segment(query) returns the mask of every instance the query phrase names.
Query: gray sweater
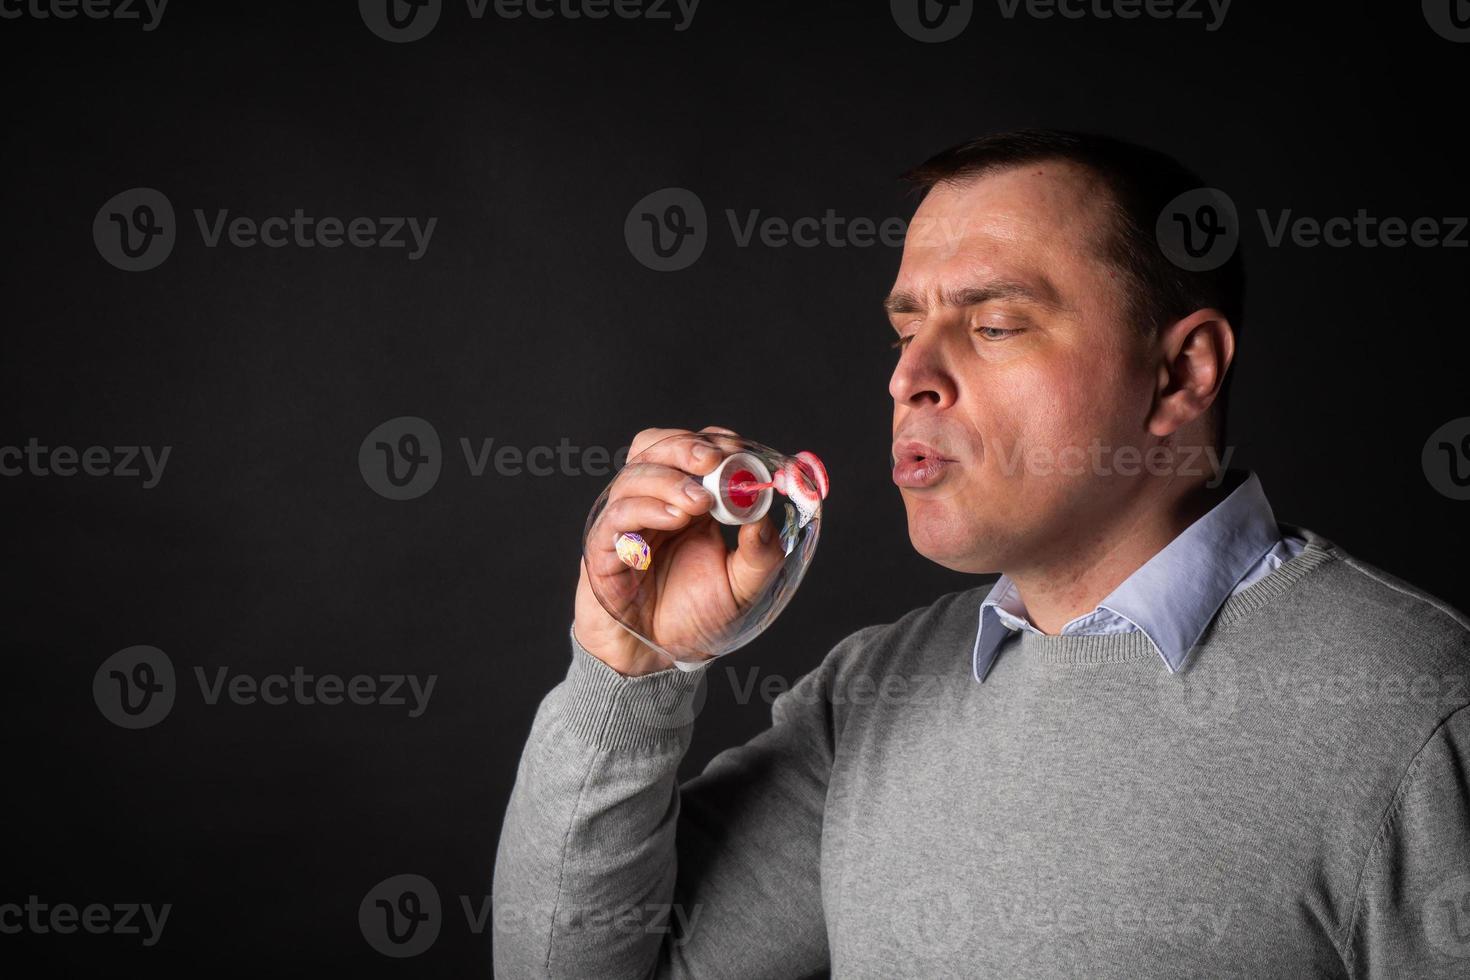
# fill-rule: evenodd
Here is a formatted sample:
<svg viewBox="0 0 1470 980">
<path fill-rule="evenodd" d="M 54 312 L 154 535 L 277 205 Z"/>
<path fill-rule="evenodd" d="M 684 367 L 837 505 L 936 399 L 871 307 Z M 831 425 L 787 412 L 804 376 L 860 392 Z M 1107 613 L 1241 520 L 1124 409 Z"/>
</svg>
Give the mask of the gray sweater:
<svg viewBox="0 0 1470 980">
<path fill-rule="evenodd" d="M 678 786 L 675 771 L 689 743 L 700 671 L 623 678 L 572 642 L 569 672 L 542 702 L 525 747 L 497 853 L 493 900 L 496 975 L 507 978 L 802 978 L 830 968 L 834 977 L 1470 977 L 1470 623 L 1454 610 L 1299 527 L 1309 546 L 1273 573 L 1227 599 L 1180 674 L 1171 674 L 1143 634 L 1010 637 L 983 686 L 969 673 L 982 588 L 950 594 L 891 623 L 853 632 L 774 703 L 771 728 L 716 757 L 700 775 Z"/>
</svg>

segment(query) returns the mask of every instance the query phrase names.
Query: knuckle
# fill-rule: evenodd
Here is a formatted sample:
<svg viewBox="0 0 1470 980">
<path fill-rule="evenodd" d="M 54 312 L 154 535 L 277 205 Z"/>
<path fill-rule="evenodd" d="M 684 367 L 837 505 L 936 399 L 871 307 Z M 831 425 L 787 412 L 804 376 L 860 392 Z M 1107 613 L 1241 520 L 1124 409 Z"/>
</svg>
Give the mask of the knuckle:
<svg viewBox="0 0 1470 980">
<path fill-rule="evenodd" d="M 646 480 L 651 470 L 651 464 L 645 461 L 636 463 L 630 463 L 620 471 L 614 482 L 620 492 L 626 494 L 629 488 Z"/>
<path fill-rule="evenodd" d="M 629 453 L 630 457 L 635 457 L 661 438 L 661 434 L 664 430 L 652 426 L 641 430 L 635 435 L 630 444 Z"/>
<path fill-rule="evenodd" d="M 648 427 L 641 430 L 635 437 L 630 447 L 630 452 L 643 450 L 654 444 L 659 443 L 671 437 L 689 431 L 684 429 L 664 427 Z"/>
<path fill-rule="evenodd" d="M 609 503 L 601 516 L 600 520 L 604 522 L 614 522 L 627 515 L 630 501 L 634 498 L 624 497 Z"/>
</svg>

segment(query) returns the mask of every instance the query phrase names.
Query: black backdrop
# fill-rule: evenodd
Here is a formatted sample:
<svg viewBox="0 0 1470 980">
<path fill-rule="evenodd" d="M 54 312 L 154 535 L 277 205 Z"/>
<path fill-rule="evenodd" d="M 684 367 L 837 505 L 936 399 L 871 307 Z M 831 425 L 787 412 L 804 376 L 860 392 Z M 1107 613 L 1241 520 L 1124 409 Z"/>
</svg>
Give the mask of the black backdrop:
<svg viewBox="0 0 1470 980">
<path fill-rule="evenodd" d="M 582 520 L 605 475 L 472 473 L 459 443 L 618 449 L 641 427 L 723 424 L 786 450 L 818 450 L 834 477 L 822 546 L 801 594 L 771 631 L 714 672 L 685 773 L 768 723 L 768 700 L 744 686 L 794 679 L 844 635 L 976 582 L 928 564 L 908 547 L 900 497 L 888 479 L 890 331 L 877 307 L 897 268 L 898 248 L 854 240 L 852 220 L 905 218 L 913 209 L 895 175 L 935 150 L 981 132 L 1032 124 L 1106 131 L 1178 153 L 1237 203 L 1252 283 L 1229 432 L 1236 462 L 1259 471 L 1277 513 L 1465 608 L 1466 504 L 1421 455 L 1434 430 L 1465 415 L 1466 232 L 1459 247 L 1271 246 L 1255 212 L 1443 219 L 1470 213 L 1457 145 L 1470 52 L 1430 5 L 1235 3 L 1214 31 L 1202 20 L 1039 17 L 983 2 L 953 40 L 916 41 L 886 3 L 701 3 L 683 30 L 674 19 L 473 16 L 464 0 L 448 0 L 427 36 L 398 44 L 376 36 L 354 3 L 172 3 L 150 31 L 139 20 L 37 17 L 36 0 L 4 0 L 0 31 L 4 84 L 2 447 L 106 447 L 171 449 L 161 477 L 66 475 L 66 453 L 0 478 L 6 524 L 5 847 L 0 903 L 47 904 L 38 921 L 0 935 L 4 963 L 40 956 L 47 974 L 187 968 L 221 974 L 484 975 L 490 939 L 463 910 L 481 911 L 520 746 L 540 697 L 563 675 Z M 426 247 L 209 247 L 194 218 L 290 216 L 438 219 Z M 224 668 L 233 675 L 436 675 L 428 704 L 238 704 L 200 692 Z M 358 907 L 377 883 L 397 873 L 427 877 L 443 902 L 438 940 L 413 960 L 380 955 L 359 924 Z M 410 501 L 382 497 L 359 468 L 358 449 L 375 426 L 403 415 L 427 420 L 442 442 L 438 482 Z M 652 270 L 625 239 L 625 221 L 639 199 L 669 186 L 690 189 L 706 209 L 706 248 L 686 269 Z M 114 722 L 104 660 L 140 644 L 164 652 L 176 675 L 167 716 L 134 731 Z M 155 188 L 175 211 L 173 249 L 154 269 L 125 271 L 108 214 L 134 215 L 130 188 Z M 56 931 L 55 907 L 99 903 L 115 926 L 129 902 L 172 907 L 162 932 Z M 729 219 L 823 217 L 846 229 L 815 248 L 739 242 Z"/>
</svg>

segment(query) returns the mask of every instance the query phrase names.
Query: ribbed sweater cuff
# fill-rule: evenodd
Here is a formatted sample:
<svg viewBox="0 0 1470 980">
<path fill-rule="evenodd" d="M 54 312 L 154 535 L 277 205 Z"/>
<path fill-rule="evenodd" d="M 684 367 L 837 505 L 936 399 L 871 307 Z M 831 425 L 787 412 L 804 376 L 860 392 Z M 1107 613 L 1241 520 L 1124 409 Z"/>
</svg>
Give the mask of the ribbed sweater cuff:
<svg viewBox="0 0 1470 980">
<path fill-rule="evenodd" d="M 579 738 L 603 749 L 667 748 L 670 744 L 688 740 L 693 721 L 704 701 L 703 671 L 685 672 L 672 667 L 639 677 L 624 677 L 583 648 L 569 627 L 572 657 L 565 683 L 567 691 L 560 712 L 564 727 Z"/>
</svg>

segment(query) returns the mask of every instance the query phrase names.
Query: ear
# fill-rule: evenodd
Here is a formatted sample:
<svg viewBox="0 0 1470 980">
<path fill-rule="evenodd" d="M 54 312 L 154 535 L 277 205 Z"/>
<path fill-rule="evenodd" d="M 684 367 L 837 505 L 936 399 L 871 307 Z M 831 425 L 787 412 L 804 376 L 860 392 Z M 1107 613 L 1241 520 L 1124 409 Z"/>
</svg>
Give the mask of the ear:
<svg viewBox="0 0 1470 980">
<path fill-rule="evenodd" d="M 1155 402 L 1148 421 L 1148 432 L 1159 437 L 1171 435 L 1207 413 L 1218 395 L 1233 357 L 1235 345 L 1234 332 L 1226 316 L 1218 309 L 1201 309 L 1163 329 L 1158 337 L 1156 351 L 1160 358 Z"/>
</svg>

